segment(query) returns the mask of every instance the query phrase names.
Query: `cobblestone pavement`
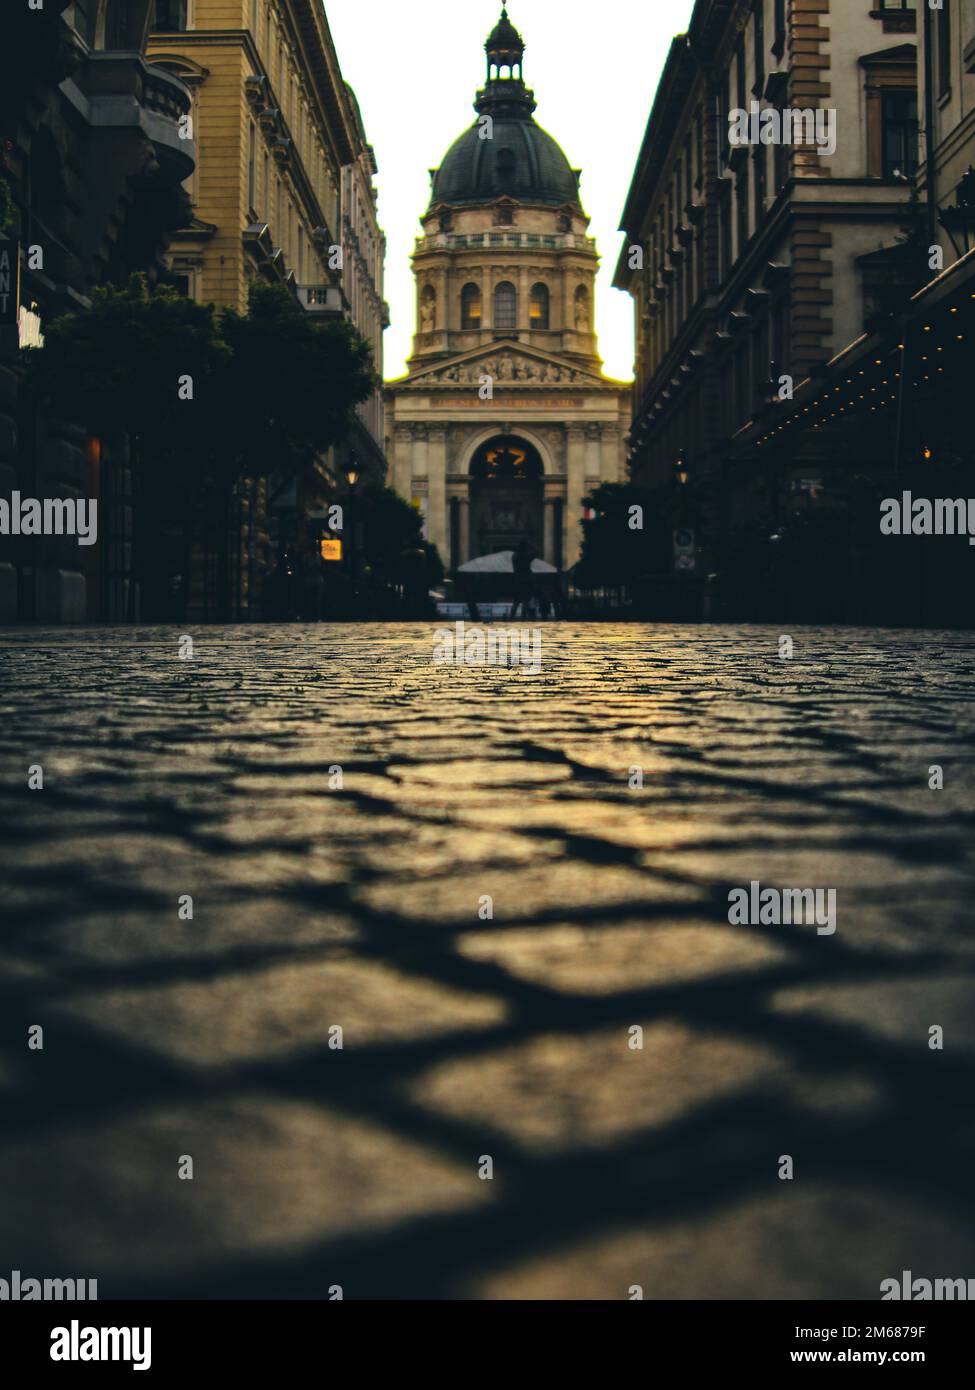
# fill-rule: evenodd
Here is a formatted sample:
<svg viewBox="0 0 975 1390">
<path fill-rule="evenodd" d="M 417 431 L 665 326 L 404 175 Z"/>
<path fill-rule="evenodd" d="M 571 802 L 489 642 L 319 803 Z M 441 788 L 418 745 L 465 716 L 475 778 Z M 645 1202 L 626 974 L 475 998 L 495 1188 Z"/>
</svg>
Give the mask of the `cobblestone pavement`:
<svg viewBox="0 0 975 1390">
<path fill-rule="evenodd" d="M 542 672 L 432 665 L 432 626 L 203 629 L 192 661 L 179 660 L 177 630 L 0 632 L 0 820 L 5 866 L 0 974 L 0 1275 L 98 1277 L 100 1296 L 330 1296 L 522 1298 L 682 1298 L 876 1298 L 886 1276 L 974 1277 L 975 940 L 971 924 L 975 806 L 975 635 L 801 629 L 792 662 L 778 659 L 778 630 L 625 626 L 545 627 Z M 837 928 L 728 925 L 728 890 L 750 884 L 837 889 Z M 944 766 L 944 791 L 929 790 L 930 765 Z M 44 789 L 28 791 L 28 767 L 41 764 Z M 178 898 L 193 895 L 193 921 L 179 920 Z M 27 1048 L 28 1028 L 41 1024 L 44 1050 Z M 780 1155 L 793 1156 L 795 1179 L 779 1179 Z M 182 1155 L 194 1159 L 193 1181 L 177 1178 Z M 944 1028 L 944 1050 L 928 1046 L 932 1026 Z"/>
</svg>

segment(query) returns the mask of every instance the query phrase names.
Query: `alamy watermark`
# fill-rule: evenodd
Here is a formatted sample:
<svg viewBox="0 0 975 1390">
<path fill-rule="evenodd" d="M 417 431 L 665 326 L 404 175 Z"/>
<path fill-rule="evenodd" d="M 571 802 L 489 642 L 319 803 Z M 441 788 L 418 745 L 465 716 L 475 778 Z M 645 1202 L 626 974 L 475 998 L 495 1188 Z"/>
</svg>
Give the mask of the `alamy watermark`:
<svg viewBox="0 0 975 1390">
<path fill-rule="evenodd" d="M 440 666 L 486 666 L 521 667 L 531 674 L 538 674 L 541 668 L 542 629 L 492 628 L 467 627 L 461 620 L 452 629 L 438 629 L 434 634 L 433 664 Z"/>
<path fill-rule="evenodd" d="M 12 1270 L 9 1280 L 0 1277 L 0 1301 L 97 1301 L 97 1279 L 68 1279 L 23 1277 L 20 1270 Z"/>
<path fill-rule="evenodd" d="M 882 1296 L 881 1301 L 967 1301 L 975 1299 L 975 1279 L 950 1279 L 938 1278 L 931 1280 L 924 1278 L 914 1278 L 911 1271 L 904 1270 L 899 1279 L 893 1277 L 882 1280 L 880 1286 Z"/>
<path fill-rule="evenodd" d="M 736 108 L 729 112 L 729 142 L 732 147 L 766 145 L 816 146 L 820 151 L 828 156 L 835 154 L 837 146 L 837 110 L 833 108 L 762 108 L 758 101 L 752 101 L 748 109 Z"/>
<path fill-rule="evenodd" d="M 836 930 L 836 889 L 790 889 L 762 888 L 758 881 L 752 881 L 748 888 L 734 888 L 729 891 L 728 922 L 733 925 L 816 925 L 818 935 L 833 935 Z"/>
<path fill-rule="evenodd" d="M 97 500 L 48 498 L 42 499 L 22 497 L 21 492 L 14 490 L 9 500 L 0 497 L 0 536 L 41 536 L 65 535 L 76 537 L 80 546 L 91 546 L 97 542 Z"/>
<path fill-rule="evenodd" d="M 970 545 L 975 546 L 975 498 L 937 499 L 915 498 L 910 491 L 904 491 L 900 499 L 888 498 L 881 502 L 880 530 L 883 535 L 954 536 L 968 536 Z"/>
<path fill-rule="evenodd" d="M 132 1361 L 135 1372 L 149 1370 L 151 1366 L 151 1328 L 81 1326 L 79 1320 L 71 1320 L 69 1327 L 59 1326 L 51 1331 L 50 1360 L 81 1362 Z"/>
</svg>

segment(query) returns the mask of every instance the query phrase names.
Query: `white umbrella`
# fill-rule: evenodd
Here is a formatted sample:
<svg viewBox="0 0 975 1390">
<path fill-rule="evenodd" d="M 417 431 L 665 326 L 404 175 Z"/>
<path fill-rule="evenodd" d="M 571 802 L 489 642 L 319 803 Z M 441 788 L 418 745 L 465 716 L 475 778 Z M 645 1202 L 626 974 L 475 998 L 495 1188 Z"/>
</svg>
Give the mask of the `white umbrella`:
<svg viewBox="0 0 975 1390">
<path fill-rule="evenodd" d="M 509 550 L 478 558 L 459 567 L 459 574 L 514 574 L 513 558 L 515 551 Z M 554 574 L 559 573 L 555 567 L 540 559 L 535 559 L 532 563 L 532 572 L 536 574 Z"/>
</svg>

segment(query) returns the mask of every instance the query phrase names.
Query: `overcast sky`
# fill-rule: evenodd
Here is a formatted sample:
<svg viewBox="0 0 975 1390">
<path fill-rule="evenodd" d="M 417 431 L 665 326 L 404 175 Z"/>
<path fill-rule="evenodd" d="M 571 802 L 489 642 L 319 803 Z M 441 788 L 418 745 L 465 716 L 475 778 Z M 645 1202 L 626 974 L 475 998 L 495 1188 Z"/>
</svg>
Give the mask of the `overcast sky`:
<svg viewBox="0 0 975 1390">
<path fill-rule="evenodd" d="M 453 140 L 476 119 L 471 103 L 486 76 L 484 42 L 500 15 L 500 0 L 326 0 L 325 7 L 344 75 L 357 92 L 367 133 L 379 163 L 380 217 L 387 235 L 386 292 L 393 320 L 385 339 L 387 379 L 403 374 L 414 328 L 414 288 L 409 258 L 430 193 L 429 170 L 439 165 Z M 620 245 L 619 221 L 656 87 L 672 36 L 686 28 L 694 0 L 512 0 L 508 14 L 526 42 L 524 76 L 539 102 L 535 118 L 562 146 L 573 168 L 582 168 L 582 197 L 602 261 L 596 309 L 600 348 L 608 375 L 629 380 L 633 363 L 632 300 L 611 286 Z"/>
</svg>

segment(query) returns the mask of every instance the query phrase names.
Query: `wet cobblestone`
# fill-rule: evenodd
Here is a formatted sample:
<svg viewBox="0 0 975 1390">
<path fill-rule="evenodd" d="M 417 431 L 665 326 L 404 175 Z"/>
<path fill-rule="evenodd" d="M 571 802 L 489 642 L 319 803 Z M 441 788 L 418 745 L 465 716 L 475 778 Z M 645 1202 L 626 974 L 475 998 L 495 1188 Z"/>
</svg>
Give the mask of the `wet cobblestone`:
<svg viewBox="0 0 975 1390">
<path fill-rule="evenodd" d="M 779 630 L 619 626 L 545 627 L 542 672 L 432 665 L 432 625 L 204 629 L 181 661 L 177 630 L 0 632 L 0 827 L 4 848 L 0 996 L 0 1265 L 40 1276 L 98 1277 L 100 1296 L 326 1297 L 339 1284 L 347 1297 L 624 1298 L 635 1284 L 649 1297 L 878 1298 L 880 1281 L 908 1268 L 930 1277 L 975 1277 L 971 1171 L 975 1154 L 975 943 L 971 905 L 975 872 L 975 635 L 796 630 L 794 660 L 779 660 Z M 813 926 L 729 926 L 728 890 L 750 884 L 837 889 L 837 933 L 820 937 Z M 26 1046 L 32 1025 L 44 1026 L 43 1052 Z M 181 1155 L 193 1156 L 193 1181 L 176 1177 Z M 795 1180 L 779 1180 L 782 1154 L 794 1157 Z M 28 768 L 40 764 L 44 790 L 28 790 Z M 944 790 L 929 790 L 931 765 L 944 767 Z M 928 1048 L 931 1026 L 944 1027 L 944 1050 Z M 180 896 L 193 896 L 193 920 L 179 919 Z"/>
</svg>

